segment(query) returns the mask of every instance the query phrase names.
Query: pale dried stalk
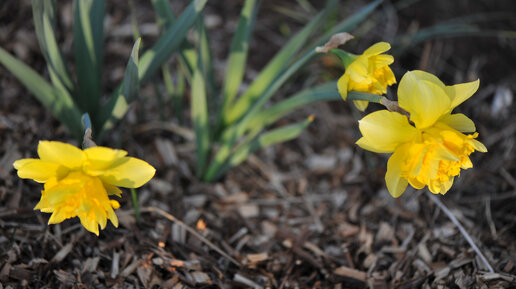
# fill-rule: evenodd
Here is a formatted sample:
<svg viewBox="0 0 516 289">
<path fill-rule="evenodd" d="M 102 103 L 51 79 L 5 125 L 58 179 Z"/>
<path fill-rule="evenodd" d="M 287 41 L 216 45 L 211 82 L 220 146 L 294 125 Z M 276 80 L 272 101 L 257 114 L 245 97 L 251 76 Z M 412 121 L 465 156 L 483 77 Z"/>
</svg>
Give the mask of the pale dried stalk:
<svg viewBox="0 0 516 289">
<path fill-rule="evenodd" d="M 227 259 L 236 265 L 241 267 L 241 264 L 218 247 L 210 241 L 201 235 L 194 229 L 172 215 L 163 210 L 156 207 L 146 207 L 141 210 L 141 212 L 153 212 L 158 214 L 177 224 L 182 227 L 187 231 L 203 242 L 209 247 L 214 250 Z"/>
<path fill-rule="evenodd" d="M 493 269 L 486 258 L 474 242 L 471 237 L 468 233 L 453 214 L 437 197 L 427 190 L 425 192 L 429 198 L 431 200 L 444 212 L 453 223 L 457 226 L 459 230 L 476 253 L 480 258 L 491 273 L 495 273 Z"/>
</svg>

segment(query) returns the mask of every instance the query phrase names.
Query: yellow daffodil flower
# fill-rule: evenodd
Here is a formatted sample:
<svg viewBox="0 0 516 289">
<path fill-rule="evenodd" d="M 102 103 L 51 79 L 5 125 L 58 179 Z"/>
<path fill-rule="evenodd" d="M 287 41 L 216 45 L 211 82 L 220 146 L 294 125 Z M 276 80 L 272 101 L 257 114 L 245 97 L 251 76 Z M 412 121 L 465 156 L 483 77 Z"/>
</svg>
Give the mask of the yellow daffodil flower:
<svg viewBox="0 0 516 289">
<path fill-rule="evenodd" d="M 393 153 L 389 159 L 385 178 L 388 190 L 393 197 L 399 197 L 410 183 L 415 189 L 421 189 L 427 186 L 433 194 L 445 194 L 453 184 L 454 177 L 459 175 L 461 169 L 467 169 L 473 166 L 468 156 L 474 151 L 487 152 L 486 147 L 475 139 L 478 135 L 473 121 L 464 115 L 451 113 L 453 109 L 473 95 L 479 87 L 479 80 L 446 87 L 435 75 L 420 71 L 412 71 L 406 73 L 401 80 L 398 89 L 398 105 L 411 116 L 385 110 L 373 112 L 359 121 L 359 128 L 363 136 L 357 143 L 361 148 L 380 153 Z M 467 136 L 463 133 L 474 133 Z"/>
<path fill-rule="evenodd" d="M 388 86 L 396 83 L 395 77 L 389 66 L 394 60 L 393 56 L 380 53 L 388 51 L 391 47 L 389 43 L 383 42 L 379 42 L 367 49 L 363 54 L 356 57 L 353 61 L 346 65 L 345 73 L 340 78 L 337 84 L 339 93 L 345 101 L 347 98 L 348 91 L 353 91 L 369 93 L 379 95 L 385 94 Z M 353 102 L 359 110 L 364 111 L 368 105 L 368 101 L 357 100 Z"/>
<path fill-rule="evenodd" d="M 49 220 L 49 224 L 59 223 L 69 218 L 78 217 L 85 228 L 99 236 L 99 226 L 104 229 L 108 219 L 117 228 L 118 220 L 114 212 L 121 205 L 115 200 L 109 200 L 109 195 L 121 196 L 121 191 L 117 186 L 129 188 L 137 188 L 149 181 L 155 175 L 155 169 L 146 162 L 136 158 L 126 156 L 126 151 L 97 146 L 82 150 L 72 145 L 55 141 L 40 141 L 38 147 L 39 159 L 23 159 L 15 161 L 13 165 L 18 171 L 19 178 L 32 179 L 40 183 L 44 183 L 44 189 L 39 203 L 33 208 L 52 214 Z"/>
</svg>

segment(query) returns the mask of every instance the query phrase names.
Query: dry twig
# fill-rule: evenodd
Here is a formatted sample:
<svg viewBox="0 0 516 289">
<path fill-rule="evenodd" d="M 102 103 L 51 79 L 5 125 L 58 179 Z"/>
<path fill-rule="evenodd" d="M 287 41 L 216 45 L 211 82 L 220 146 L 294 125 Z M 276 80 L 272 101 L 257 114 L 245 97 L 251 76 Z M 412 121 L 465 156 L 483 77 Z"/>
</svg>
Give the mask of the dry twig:
<svg viewBox="0 0 516 289">
<path fill-rule="evenodd" d="M 439 199 L 427 190 L 425 192 L 429 198 L 431 200 L 440 208 L 457 227 L 462 234 L 470 245 L 488 268 L 489 272 L 494 273 L 493 269 L 486 258 L 474 242 L 471 237 L 468 233 L 453 214 Z"/>
<path fill-rule="evenodd" d="M 211 248 L 230 261 L 236 265 L 240 267 L 241 264 L 222 250 L 210 241 L 201 235 L 194 229 L 172 215 L 161 209 L 154 207 L 146 207 L 141 210 L 141 212 L 153 212 L 158 214 L 166 218 L 182 227 L 187 231 L 199 239 Z"/>
</svg>

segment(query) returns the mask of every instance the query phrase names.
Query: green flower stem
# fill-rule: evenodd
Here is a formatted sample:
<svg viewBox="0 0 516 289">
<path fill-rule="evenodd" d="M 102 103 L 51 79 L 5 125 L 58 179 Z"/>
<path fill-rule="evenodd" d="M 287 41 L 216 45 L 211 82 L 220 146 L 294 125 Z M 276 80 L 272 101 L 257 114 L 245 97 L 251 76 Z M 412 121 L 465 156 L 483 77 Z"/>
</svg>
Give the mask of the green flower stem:
<svg viewBox="0 0 516 289">
<path fill-rule="evenodd" d="M 135 217 L 137 224 L 141 223 L 140 222 L 140 215 L 138 201 L 138 197 L 135 189 L 133 188 L 129 189 L 131 190 L 133 204 Z"/>
<path fill-rule="evenodd" d="M 360 92 L 350 91 L 347 96 L 347 101 L 358 100 L 367 101 L 382 104 L 381 99 L 382 101 L 382 96 L 380 95 L 373 94 Z"/>
<path fill-rule="evenodd" d="M 336 48 L 332 49 L 329 51 L 331 52 L 338 56 L 339 58 L 343 63 L 346 69 L 357 57 L 357 55 L 353 54 L 343 50 Z"/>
</svg>

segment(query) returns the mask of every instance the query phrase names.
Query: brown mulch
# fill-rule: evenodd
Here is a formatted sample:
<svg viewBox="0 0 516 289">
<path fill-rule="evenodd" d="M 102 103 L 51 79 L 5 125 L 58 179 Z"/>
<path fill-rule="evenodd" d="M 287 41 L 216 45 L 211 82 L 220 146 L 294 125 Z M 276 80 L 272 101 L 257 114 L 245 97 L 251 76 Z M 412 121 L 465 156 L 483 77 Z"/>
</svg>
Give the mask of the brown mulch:
<svg viewBox="0 0 516 289">
<path fill-rule="evenodd" d="M 447 195 L 440 198 L 464 226 L 496 272 L 491 274 L 456 227 L 422 191 L 408 190 L 400 199 L 393 199 L 385 189 L 384 180 L 387 156 L 370 153 L 353 145 L 359 136 L 357 121 L 362 116 L 345 102 L 323 103 L 305 108 L 288 117 L 281 125 L 315 114 L 316 121 L 296 140 L 264 149 L 230 172 L 223 180 L 213 184 L 199 183 L 195 177 L 194 143 L 178 135 L 170 107 L 166 108 L 167 121 L 159 120 L 158 105 L 152 85 L 142 87 L 140 101 L 134 104 L 125 119 L 103 144 L 123 148 L 131 155 L 144 159 L 157 168 L 157 176 L 138 191 L 141 215 L 140 224 L 135 219 L 129 190 L 125 191 L 118 211 L 119 229 L 110 225 L 97 236 L 86 231 L 75 218 L 56 225 L 47 225 L 49 215 L 33 210 L 40 197 L 41 185 L 17 177 L 11 162 L 22 157 L 36 157 L 37 141 L 47 139 L 76 143 L 62 126 L 1 66 L 0 75 L 0 288 L 487 288 L 516 288 L 516 109 L 513 98 L 516 57 L 514 40 L 491 38 L 461 38 L 430 41 L 412 48 L 402 55 L 394 68 L 399 79 L 405 70 L 421 68 L 436 74 L 449 84 L 481 79 L 480 91 L 458 109 L 475 121 L 480 138 L 490 152 L 472 155 L 474 168 L 463 172 Z M 40 72 L 45 71 L 32 28 L 30 2 L 13 0 L 0 7 L 0 44 Z M 247 77 L 252 78 L 285 40 L 285 25 L 295 31 L 303 24 L 282 14 L 273 7 L 292 5 L 287 0 L 262 4 Z M 122 28 L 131 27 L 128 5 L 107 4 L 111 27 L 106 34 L 106 92 L 120 81 L 132 39 Z M 426 25 L 443 19 L 428 16 L 429 3 L 421 3 L 395 13 L 387 2 L 370 21 L 396 20 L 398 31 L 392 31 L 392 25 L 380 25 L 363 36 L 365 44 L 354 43 L 361 47 L 413 28 L 416 22 Z M 227 53 L 229 35 L 236 22 L 239 6 L 209 4 L 206 10 L 214 25 L 211 29 L 215 56 L 222 61 Z M 65 15 L 72 9 L 69 0 L 60 9 L 61 38 L 66 56 L 71 56 L 70 21 Z M 338 76 L 339 71 L 315 63 L 310 68 L 321 73 L 304 73 L 310 83 Z M 154 23 L 149 1 L 136 1 L 138 9 L 137 16 L 140 23 Z M 464 13 L 484 12 L 483 1 L 469 6 L 457 1 Z M 303 79 L 299 76 L 276 97 L 298 90 Z M 434 10 L 444 13 L 453 9 L 437 1 Z M 357 9 L 365 3 L 351 0 L 350 8 Z M 505 7 L 496 0 L 491 8 L 498 11 Z M 143 42 L 150 43 L 156 38 L 151 34 Z M 505 28 L 516 30 L 511 19 Z M 168 213 L 181 220 L 176 223 Z M 351 12 L 342 8 L 344 16 Z"/>
</svg>

